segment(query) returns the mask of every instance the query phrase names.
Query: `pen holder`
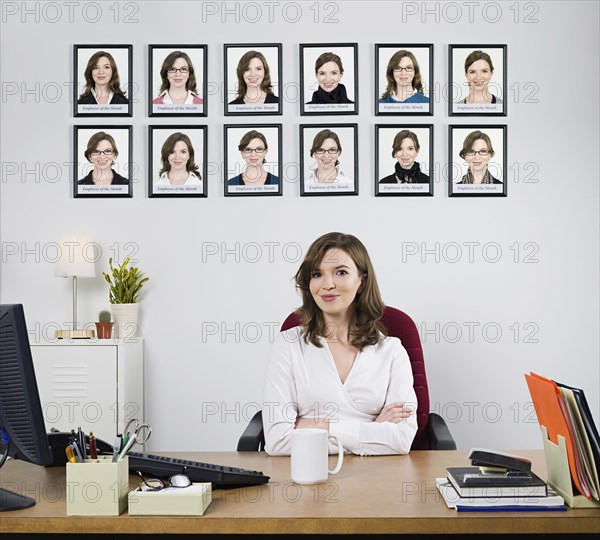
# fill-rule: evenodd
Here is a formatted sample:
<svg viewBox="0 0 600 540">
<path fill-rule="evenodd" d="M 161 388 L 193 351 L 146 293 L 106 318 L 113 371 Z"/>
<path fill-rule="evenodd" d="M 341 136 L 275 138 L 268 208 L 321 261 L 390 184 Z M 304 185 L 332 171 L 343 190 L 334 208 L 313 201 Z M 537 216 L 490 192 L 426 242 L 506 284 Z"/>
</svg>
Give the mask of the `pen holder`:
<svg viewBox="0 0 600 540">
<path fill-rule="evenodd" d="M 98 460 L 86 460 L 82 463 L 66 463 L 67 516 L 92 516 L 118 516 L 127 508 L 127 499 L 129 488 L 129 479 L 128 460 L 127 456 L 116 462 L 112 463 L 112 456 L 99 456 Z"/>
</svg>

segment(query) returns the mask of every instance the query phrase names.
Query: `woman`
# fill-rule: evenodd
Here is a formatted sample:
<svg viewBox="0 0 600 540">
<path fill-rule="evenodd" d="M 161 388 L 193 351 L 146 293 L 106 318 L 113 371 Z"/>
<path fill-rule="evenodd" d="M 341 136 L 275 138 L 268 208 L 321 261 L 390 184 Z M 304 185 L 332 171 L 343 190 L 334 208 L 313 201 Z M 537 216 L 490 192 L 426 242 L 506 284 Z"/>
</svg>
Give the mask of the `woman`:
<svg viewBox="0 0 600 540">
<path fill-rule="evenodd" d="M 342 152 L 342 147 L 338 135 L 329 129 L 325 129 L 317 133 L 314 138 L 310 152 L 310 156 L 315 158 L 316 165 L 310 170 L 307 181 L 308 185 L 321 184 L 347 184 L 350 188 L 351 180 L 339 167 L 339 158 Z"/>
<path fill-rule="evenodd" d="M 337 55 L 331 52 L 325 52 L 318 57 L 315 64 L 315 74 L 320 87 L 313 93 L 312 98 L 307 104 L 352 104 L 355 103 L 348 98 L 345 86 L 340 83 L 343 76 L 344 70 L 341 58 Z"/>
<path fill-rule="evenodd" d="M 202 186 L 201 176 L 198 165 L 195 162 L 195 155 L 193 146 L 190 139 L 186 134 L 179 132 L 175 132 L 166 139 L 162 147 L 161 152 L 162 169 L 159 172 L 160 177 L 157 183 L 157 187 L 186 185 L 187 186 Z"/>
<path fill-rule="evenodd" d="M 502 182 L 492 176 L 488 169 L 488 162 L 495 153 L 493 149 L 491 141 L 488 135 L 480 131 L 475 131 L 468 134 L 463 143 L 463 147 L 459 153 L 460 157 L 464 159 L 468 165 L 468 171 L 457 184 L 502 184 Z"/>
<path fill-rule="evenodd" d="M 423 88 L 419 66 L 414 54 L 406 50 L 398 50 L 389 60 L 386 71 L 387 86 L 378 103 L 429 103 L 429 98 L 423 94 Z"/>
<path fill-rule="evenodd" d="M 268 145 L 265 135 L 255 130 L 246 133 L 239 142 L 238 149 L 242 157 L 246 163 L 246 165 L 242 173 L 228 180 L 228 186 L 246 186 L 275 185 L 279 184 L 279 178 L 264 169 L 264 165 L 266 161 L 266 156 L 268 152 Z"/>
<path fill-rule="evenodd" d="M 340 437 L 345 450 L 362 455 L 408 453 L 417 430 L 416 403 L 411 365 L 406 351 L 397 338 L 386 337 L 386 328 L 380 321 L 384 308 L 370 258 L 363 244 L 355 236 L 339 233 L 327 233 L 312 243 L 295 277 L 296 286 L 302 296 L 302 326 L 280 333 L 273 346 L 267 371 L 264 394 L 263 418 L 266 452 L 271 455 L 289 455 L 291 448 L 290 440 L 293 429 L 320 428 Z"/>
<path fill-rule="evenodd" d="M 84 75 L 86 86 L 84 91 L 80 96 L 77 103 L 81 105 L 119 105 L 128 104 L 128 100 L 120 86 L 120 80 L 116 63 L 114 59 L 110 53 L 103 51 L 98 51 L 92 55 L 88 62 Z"/>
<path fill-rule="evenodd" d="M 162 82 L 159 92 L 159 96 L 153 100 L 153 104 L 172 104 L 199 105 L 203 104 L 203 99 L 198 96 L 196 79 L 193 65 L 190 58 L 185 52 L 179 51 L 173 51 L 164 60 L 160 71 L 160 75 Z"/>
<path fill-rule="evenodd" d="M 247 52 L 240 58 L 236 71 L 238 81 L 236 98 L 228 104 L 233 105 L 246 105 L 269 104 L 275 104 L 279 103 L 279 98 L 273 94 L 269 66 L 263 54 L 257 51 L 252 50 Z"/>
<path fill-rule="evenodd" d="M 423 173 L 420 169 L 420 164 L 415 161 L 420 149 L 418 138 L 416 134 L 408 130 L 402 130 L 394 137 L 392 148 L 392 157 L 396 159 L 395 169 L 395 173 L 380 180 L 380 184 L 393 184 L 397 183 L 401 184 L 408 183 L 429 183 L 429 176 Z"/>
<path fill-rule="evenodd" d="M 113 137 L 109 134 L 101 131 L 94 134 L 89 140 L 84 154 L 86 158 L 94 167 L 87 176 L 78 181 L 78 185 L 125 185 L 129 184 L 129 180 L 120 175 L 111 168 L 118 155 L 118 151 Z"/>
<path fill-rule="evenodd" d="M 490 93 L 488 86 L 493 74 L 494 70 L 493 64 L 490 56 L 483 51 L 477 50 L 469 54 L 465 61 L 465 76 L 469 85 L 469 94 L 462 102 L 466 104 L 503 104 L 501 99 Z"/>
</svg>

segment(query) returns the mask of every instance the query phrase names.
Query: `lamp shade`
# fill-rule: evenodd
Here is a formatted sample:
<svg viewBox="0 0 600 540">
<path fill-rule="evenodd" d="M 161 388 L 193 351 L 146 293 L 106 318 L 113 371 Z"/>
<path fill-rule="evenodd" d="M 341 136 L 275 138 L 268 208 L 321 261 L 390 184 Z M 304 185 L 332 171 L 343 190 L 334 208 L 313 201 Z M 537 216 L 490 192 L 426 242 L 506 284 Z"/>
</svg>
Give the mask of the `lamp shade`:
<svg viewBox="0 0 600 540">
<path fill-rule="evenodd" d="M 96 277 L 96 270 L 95 266 L 96 254 L 96 247 L 89 237 L 83 234 L 77 233 L 69 233 L 61 235 L 59 243 L 60 252 L 58 260 L 56 261 L 54 273 L 55 277 L 71 277 L 92 278 Z"/>
</svg>

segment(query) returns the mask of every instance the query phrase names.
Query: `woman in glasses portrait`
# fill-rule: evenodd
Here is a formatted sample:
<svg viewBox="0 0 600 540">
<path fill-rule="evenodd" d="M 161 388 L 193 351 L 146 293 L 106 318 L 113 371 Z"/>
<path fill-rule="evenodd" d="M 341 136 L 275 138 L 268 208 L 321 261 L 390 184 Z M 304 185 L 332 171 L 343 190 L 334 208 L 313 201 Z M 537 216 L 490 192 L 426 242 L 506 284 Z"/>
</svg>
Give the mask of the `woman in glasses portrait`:
<svg viewBox="0 0 600 540">
<path fill-rule="evenodd" d="M 400 50 L 393 54 L 388 63 L 386 70 L 386 74 L 387 86 L 378 103 L 429 103 L 429 98 L 424 95 L 420 69 L 416 58 L 412 52 L 405 50 Z"/>
<path fill-rule="evenodd" d="M 165 59 L 160 70 L 161 84 L 159 91 L 159 96 L 152 101 L 154 105 L 170 104 L 177 105 L 203 105 L 203 100 L 198 94 L 196 77 L 193 64 L 190 58 L 185 52 L 176 50 L 170 53 Z"/>
<path fill-rule="evenodd" d="M 113 137 L 107 133 L 102 131 L 94 134 L 90 137 L 84 154 L 86 158 L 93 166 L 93 168 L 86 177 L 78 181 L 78 185 L 129 185 L 129 180 L 120 175 L 111 168 L 118 155 L 118 151 Z"/>
<path fill-rule="evenodd" d="M 175 132 L 168 137 L 163 144 L 161 151 L 161 157 L 162 167 L 159 173 L 160 177 L 156 185 L 157 187 L 176 186 L 197 186 L 202 187 L 203 183 L 199 167 L 195 161 L 195 152 L 191 141 L 187 134 L 179 132 Z"/>
<path fill-rule="evenodd" d="M 121 105 L 128 104 L 128 99 L 120 86 L 120 79 L 116 63 L 112 55 L 105 51 L 98 51 L 91 56 L 89 60 L 84 73 L 85 83 L 85 89 L 76 102 L 80 105 Z"/>
<path fill-rule="evenodd" d="M 317 59 L 315 63 L 315 74 L 319 87 L 313 94 L 311 100 L 306 104 L 353 104 L 354 102 L 348 98 L 346 87 L 340 82 L 344 74 L 344 70 L 341 58 L 338 55 L 331 52 L 323 52 Z"/>
<path fill-rule="evenodd" d="M 334 132 L 328 129 L 324 129 L 315 135 L 310 151 L 310 155 L 315 161 L 314 166 L 310 169 L 306 182 L 307 186 L 325 185 L 334 183 L 340 185 L 346 185 L 349 189 L 352 185 L 352 179 L 345 174 L 339 167 L 340 163 L 339 159 L 342 152 L 342 147 L 338 135 Z"/>
<path fill-rule="evenodd" d="M 416 161 L 420 148 L 420 146 L 417 134 L 408 130 L 401 130 L 394 138 L 392 145 L 392 157 L 397 160 L 394 173 L 380 180 L 380 184 L 403 184 L 407 183 L 411 184 L 426 184 L 430 182 L 430 177 L 421 171 L 420 164 Z"/>
<path fill-rule="evenodd" d="M 464 159 L 468 166 L 468 171 L 457 184 L 502 184 L 502 182 L 495 178 L 490 172 L 488 168 L 488 163 L 495 153 L 489 136 L 478 130 L 468 134 L 463 143 L 459 156 Z"/>
<path fill-rule="evenodd" d="M 270 72 L 268 63 L 264 55 L 258 51 L 252 50 L 245 53 L 239 60 L 236 71 L 237 79 L 237 94 L 235 99 L 228 104 L 231 105 L 248 105 L 271 104 L 279 104 L 279 99 L 273 92 Z"/>
<path fill-rule="evenodd" d="M 264 167 L 268 150 L 268 145 L 266 137 L 261 133 L 255 130 L 251 130 L 243 135 L 238 146 L 241 156 L 245 162 L 244 170 L 238 175 L 228 180 L 228 186 L 246 186 L 279 185 L 279 177 L 267 171 Z"/>
<path fill-rule="evenodd" d="M 494 71 L 492 60 L 489 54 L 480 50 L 477 50 L 470 53 L 465 60 L 464 68 L 466 77 L 469 87 L 469 94 L 463 101 L 464 104 L 495 104 L 502 105 L 502 99 L 492 94 L 489 88 L 489 84 L 492 78 Z"/>
</svg>

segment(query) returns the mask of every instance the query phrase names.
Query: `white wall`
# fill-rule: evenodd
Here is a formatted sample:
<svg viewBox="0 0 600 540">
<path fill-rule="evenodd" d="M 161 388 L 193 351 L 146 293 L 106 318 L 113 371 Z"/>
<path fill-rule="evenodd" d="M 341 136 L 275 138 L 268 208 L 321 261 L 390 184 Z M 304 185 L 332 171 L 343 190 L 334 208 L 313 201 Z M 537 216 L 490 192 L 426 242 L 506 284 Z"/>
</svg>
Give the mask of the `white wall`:
<svg viewBox="0 0 600 540">
<path fill-rule="evenodd" d="M 540 432 L 532 417 L 523 373 L 532 370 L 585 389 L 598 423 L 599 393 L 598 296 L 598 4 L 594 2 L 522 2 L 517 15 L 514 2 L 482 2 L 471 8 L 460 2 L 369 2 L 321 2 L 316 24 L 314 3 L 281 2 L 273 8 L 273 24 L 265 5 L 261 22 L 244 21 L 258 14 L 244 3 L 204 3 L 204 9 L 219 11 L 203 18 L 201 2 L 128 2 L 117 13 L 112 3 L 81 2 L 71 10 L 61 3 L 7 2 L 2 3 L 1 241 L 2 245 L 1 302 L 23 302 L 33 339 L 70 319 L 70 283 L 53 277 L 52 245 L 65 230 L 88 232 L 103 248 L 102 269 L 106 269 L 108 257 L 133 254 L 150 279 L 141 308 L 141 332 L 145 338 L 147 420 L 154 427 L 151 449 L 231 450 L 260 397 L 269 347 L 269 332 L 299 303 L 291 281 L 302 251 L 319 235 L 335 229 L 357 235 L 371 251 L 385 301 L 409 313 L 421 328 L 432 406 L 447 417 L 459 447 L 541 448 Z M 176 119 L 146 117 L 148 43 L 208 43 L 208 74 L 213 90 L 223 81 L 222 43 L 283 42 L 283 81 L 298 82 L 298 43 L 359 41 L 360 115 L 332 120 L 359 123 L 360 197 L 300 198 L 298 183 L 286 180 L 282 198 L 223 198 L 221 174 L 209 177 L 209 199 L 147 199 L 147 126 L 177 123 Z M 132 43 L 134 52 L 134 79 L 140 86 L 133 118 L 113 118 L 107 123 L 134 126 L 133 158 L 139 167 L 132 200 L 73 199 L 69 163 L 72 159 L 72 125 L 95 125 L 103 119 L 73 118 L 68 82 L 72 80 L 73 44 Z M 374 124 L 403 122 L 435 124 L 434 158 L 440 170 L 447 161 L 447 125 L 475 123 L 508 124 L 509 198 L 448 199 L 446 186 L 438 175 L 434 198 L 374 198 Z M 508 118 L 449 118 L 445 101 L 436 102 L 434 117 L 377 118 L 373 115 L 374 43 L 433 43 L 435 78 L 442 87 L 447 79 L 447 45 L 453 43 L 508 43 Z M 207 123 L 210 162 L 222 162 L 222 124 L 253 122 L 253 118 L 224 118 L 219 93 L 210 96 L 208 119 L 181 119 L 182 124 Z M 283 122 L 284 163 L 298 162 L 298 124 L 327 122 L 325 117 L 299 117 L 299 103 L 286 101 L 283 117 L 261 118 L 264 122 Z M 96 321 L 98 311 L 108 307 L 107 288 L 101 278 L 80 281 L 80 321 Z M 203 418 L 214 402 L 219 413 Z M 222 23 L 223 6 L 233 10 Z M 339 22 L 322 23 L 326 14 Z M 214 327 L 232 332 L 207 333 Z M 537 182 L 524 182 L 529 172 Z"/>
</svg>

